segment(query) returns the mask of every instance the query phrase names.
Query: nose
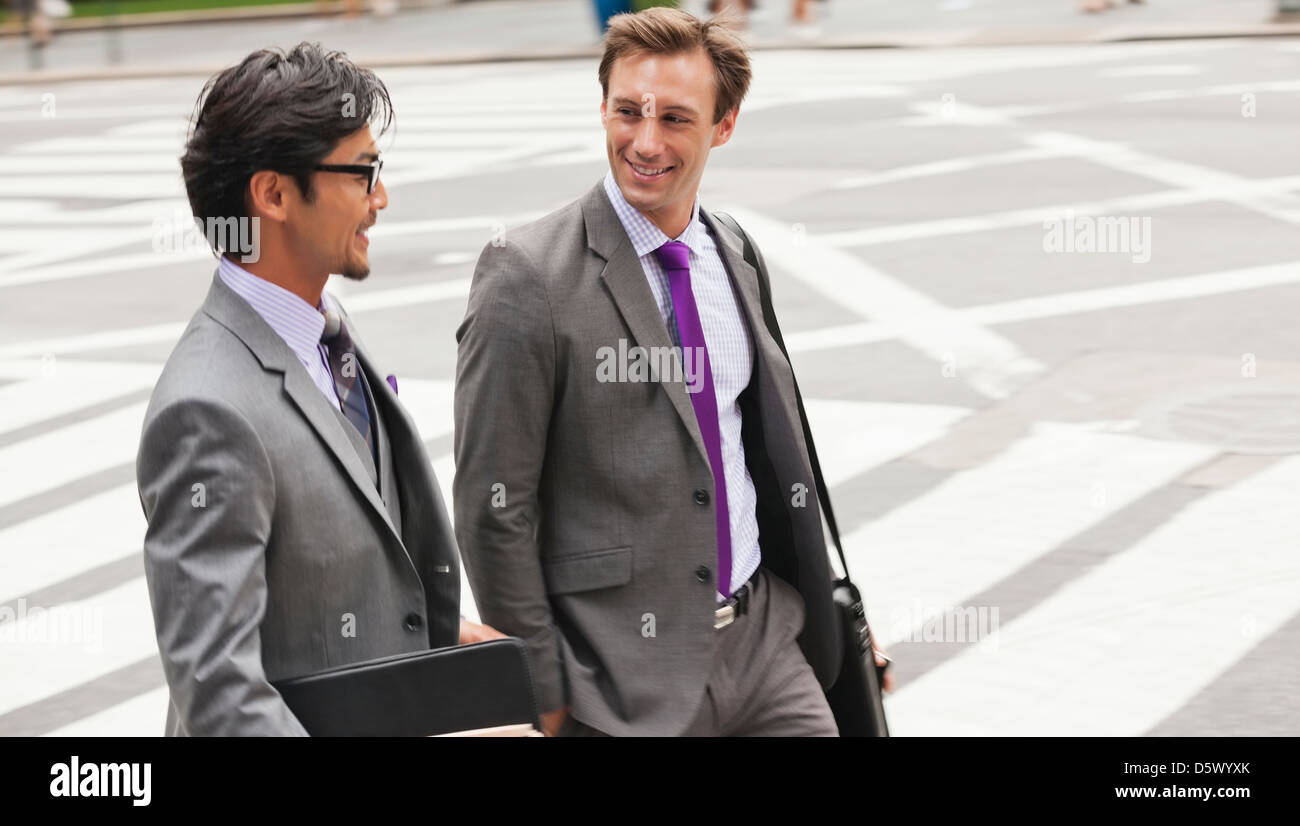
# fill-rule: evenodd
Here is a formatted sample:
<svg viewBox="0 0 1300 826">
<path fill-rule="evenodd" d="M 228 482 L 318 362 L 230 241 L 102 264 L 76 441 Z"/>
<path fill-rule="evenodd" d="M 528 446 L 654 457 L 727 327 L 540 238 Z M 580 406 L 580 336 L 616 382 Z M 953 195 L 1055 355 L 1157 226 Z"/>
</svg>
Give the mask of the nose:
<svg viewBox="0 0 1300 826">
<path fill-rule="evenodd" d="M 660 155 L 663 149 L 661 130 L 658 118 L 654 117 L 642 117 L 636 128 L 632 149 L 641 159 L 652 160 Z"/>
<path fill-rule="evenodd" d="M 376 186 L 370 197 L 372 208 L 376 210 L 381 210 L 387 207 L 388 200 L 385 186 L 382 179 L 377 181 Z"/>
</svg>

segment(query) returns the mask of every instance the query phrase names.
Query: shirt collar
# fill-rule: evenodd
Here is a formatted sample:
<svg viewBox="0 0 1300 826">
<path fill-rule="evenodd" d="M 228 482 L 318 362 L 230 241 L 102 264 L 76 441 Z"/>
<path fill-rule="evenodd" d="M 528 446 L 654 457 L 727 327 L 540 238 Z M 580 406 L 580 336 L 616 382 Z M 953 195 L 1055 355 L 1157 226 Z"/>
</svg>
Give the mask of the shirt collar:
<svg viewBox="0 0 1300 826">
<path fill-rule="evenodd" d="M 220 276 L 227 285 L 248 302 L 255 312 L 277 333 L 304 364 L 319 358 L 319 347 L 325 324 L 325 318 L 321 309 L 312 306 L 297 295 L 245 270 L 225 256 L 221 256 L 218 267 Z"/>
<path fill-rule="evenodd" d="M 626 201 L 614 178 L 611 170 L 604 177 L 604 190 L 630 239 L 639 258 L 652 252 L 671 240 L 679 241 L 686 244 L 690 250 L 698 256 L 704 252 L 703 239 L 707 230 L 699 217 L 700 208 L 698 195 L 694 203 L 691 218 L 685 230 L 676 239 L 671 239 L 642 213 Z"/>
</svg>

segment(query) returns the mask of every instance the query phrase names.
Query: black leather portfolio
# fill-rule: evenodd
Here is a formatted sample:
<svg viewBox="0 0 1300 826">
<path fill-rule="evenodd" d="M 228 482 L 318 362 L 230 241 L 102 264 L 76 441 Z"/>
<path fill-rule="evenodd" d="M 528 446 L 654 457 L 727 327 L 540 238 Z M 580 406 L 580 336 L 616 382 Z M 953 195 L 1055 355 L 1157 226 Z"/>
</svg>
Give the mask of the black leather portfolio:
<svg viewBox="0 0 1300 826">
<path fill-rule="evenodd" d="M 538 726 L 539 720 L 531 667 L 523 640 L 508 638 L 391 656 L 329 669 L 322 672 L 273 683 L 297 718 L 312 736 L 428 736 L 509 726 Z"/>
</svg>

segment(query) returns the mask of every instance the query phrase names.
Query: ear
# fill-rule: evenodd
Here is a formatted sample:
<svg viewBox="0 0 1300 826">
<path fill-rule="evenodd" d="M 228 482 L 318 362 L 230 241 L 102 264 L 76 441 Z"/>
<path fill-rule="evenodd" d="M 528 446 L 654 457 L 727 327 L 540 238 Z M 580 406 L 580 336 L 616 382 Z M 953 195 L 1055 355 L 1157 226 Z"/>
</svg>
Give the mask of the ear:
<svg viewBox="0 0 1300 826">
<path fill-rule="evenodd" d="M 606 99 L 602 98 L 600 105 L 600 112 L 602 125 L 607 125 L 607 103 Z"/>
<path fill-rule="evenodd" d="M 296 183 L 288 176 L 269 170 L 259 170 L 250 178 L 248 196 L 251 214 L 263 217 L 269 220 L 280 222 L 285 222 L 291 205 L 301 200 Z"/>
<path fill-rule="evenodd" d="M 720 146 L 727 143 L 731 139 L 735 126 L 738 115 L 738 106 L 727 112 L 719 123 L 714 126 L 714 135 L 711 144 L 711 148 Z"/>
</svg>

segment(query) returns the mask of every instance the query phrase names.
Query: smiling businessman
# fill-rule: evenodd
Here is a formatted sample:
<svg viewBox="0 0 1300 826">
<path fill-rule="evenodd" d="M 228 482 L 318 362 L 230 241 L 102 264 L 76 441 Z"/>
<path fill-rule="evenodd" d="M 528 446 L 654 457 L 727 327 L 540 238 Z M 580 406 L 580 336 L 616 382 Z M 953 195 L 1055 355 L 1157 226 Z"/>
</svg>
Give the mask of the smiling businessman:
<svg viewBox="0 0 1300 826">
<path fill-rule="evenodd" d="M 188 198 L 197 220 L 232 227 L 260 223 L 260 247 L 252 257 L 234 256 L 232 243 L 216 249 L 219 260 L 209 293 L 170 356 L 149 403 L 137 459 L 137 482 L 148 525 L 144 542 L 145 570 L 170 702 L 165 729 L 169 735 L 299 735 L 307 733 L 271 683 L 369 659 L 502 636 L 459 617 L 459 570 L 455 540 L 422 440 L 343 309 L 324 289 L 331 272 L 358 281 L 370 273 L 367 232 L 389 202 L 370 122 L 386 127 L 392 118 L 388 92 L 375 74 L 311 43 L 288 51 L 260 50 L 208 81 L 181 162 Z"/>
<path fill-rule="evenodd" d="M 458 539 L 482 618 L 529 644 L 547 733 L 565 735 L 837 735 L 837 728 L 823 691 L 839 673 L 841 644 L 819 508 L 794 506 L 789 493 L 797 483 L 811 488 L 813 476 L 798 417 L 792 371 L 763 322 L 756 270 L 743 260 L 741 241 L 700 205 L 696 193 L 711 150 L 730 141 L 751 74 L 746 50 L 727 28 L 671 8 L 613 17 L 599 68 L 609 173 L 581 199 L 485 248 L 477 264 L 466 315 L 458 334 L 454 501 Z M 649 368 L 639 360 L 612 372 L 610 353 L 660 353 L 675 347 L 686 373 Z"/>
</svg>

